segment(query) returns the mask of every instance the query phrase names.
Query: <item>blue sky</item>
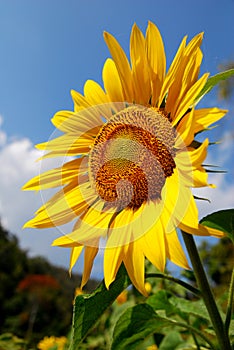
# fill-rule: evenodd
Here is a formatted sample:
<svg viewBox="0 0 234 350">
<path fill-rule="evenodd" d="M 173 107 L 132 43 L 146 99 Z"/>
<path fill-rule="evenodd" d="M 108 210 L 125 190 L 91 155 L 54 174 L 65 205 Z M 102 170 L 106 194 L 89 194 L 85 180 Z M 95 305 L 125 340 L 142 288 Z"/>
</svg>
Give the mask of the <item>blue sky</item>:
<svg viewBox="0 0 234 350">
<path fill-rule="evenodd" d="M 0 67 L 1 71 L 0 98 L 0 110 L 4 118 L 4 127 L 10 135 L 25 136 L 30 138 L 34 142 L 40 142 L 52 132 L 52 126 L 49 121 L 53 114 L 58 110 L 72 108 L 70 93 L 71 88 L 82 91 L 83 85 L 86 79 L 93 79 L 101 83 L 101 68 L 106 58 L 109 54 L 102 35 L 104 30 L 111 32 L 117 37 L 127 51 L 132 23 L 136 22 L 143 31 L 146 27 L 148 19 L 154 21 L 161 31 L 164 39 L 169 63 L 174 54 L 182 37 L 187 33 L 190 38 L 199 32 L 205 31 L 205 37 L 203 47 L 204 55 L 203 70 L 207 70 L 214 74 L 219 63 L 234 57 L 233 48 L 233 38 L 234 26 L 233 22 L 234 6 L 234 0 L 214 1 L 210 0 L 202 1 L 173 0 L 139 1 L 121 1 L 39 0 L 0 0 Z"/>
<path fill-rule="evenodd" d="M 23 247 L 27 247 L 32 254 L 43 254 L 56 263 L 66 265 L 69 259 L 67 251 L 62 253 L 60 249 L 48 247 L 52 240 L 58 236 L 58 232 L 20 230 L 23 223 L 32 216 L 32 212 L 37 208 L 40 201 L 39 195 L 21 193 L 20 188 L 26 180 L 38 173 L 39 165 L 35 161 L 38 154 L 33 148 L 33 144 L 46 141 L 54 130 L 49 120 L 57 110 L 73 108 L 70 92 L 71 88 L 81 92 L 86 79 L 93 79 L 101 84 L 101 72 L 104 61 L 110 56 L 102 35 L 104 30 L 114 34 L 127 53 L 131 28 L 135 21 L 144 32 L 149 20 L 153 21 L 161 31 L 166 50 L 168 64 L 170 63 L 183 36 L 187 34 L 190 39 L 199 32 L 205 32 L 202 48 L 204 55 L 202 72 L 209 71 L 212 75 L 218 72 L 218 65 L 234 59 L 234 0 L 199 0 L 195 1 L 181 0 L 116 1 L 44 0 L 0 0 L 0 148 L 1 174 L 0 185 L 0 215 L 4 224 L 11 230 L 17 234 Z M 225 121 L 212 133 L 214 139 L 226 138 L 218 153 L 211 150 L 210 161 L 220 161 L 221 165 L 229 170 L 227 177 L 214 177 L 220 185 L 219 192 L 210 195 L 215 200 L 222 198 L 221 206 L 229 206 L 233 203 L 230 189 L 233 190 L 233 168 L 230 164 L 233 147 L 233 108 L 230 102 L 219 101 L 215 91 L 205 100 L 204 105 L 229 108 L 230 112 Z M 218 207 L 217 203 L 212 207 L 204 209 L 203 203 L 201 210 L 209 212 Z"/>
</svg>

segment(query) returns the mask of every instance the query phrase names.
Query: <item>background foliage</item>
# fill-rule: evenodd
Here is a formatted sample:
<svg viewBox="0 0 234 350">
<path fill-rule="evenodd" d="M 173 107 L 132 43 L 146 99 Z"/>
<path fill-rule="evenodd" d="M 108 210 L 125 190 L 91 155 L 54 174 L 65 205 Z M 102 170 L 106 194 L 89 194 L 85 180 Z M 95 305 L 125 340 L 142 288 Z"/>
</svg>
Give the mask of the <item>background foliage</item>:
<svg viewBox="0 0 234 350">
<path fill-rule="evenodd" d="M 41 257 L 30 258 L 26 252 L 20 249 L 17 238 L 6 230 L 0 225 L 0 279 L 1 283 L 0 294 L 0 334 L 9 333 L 13 333 L 18 337 L 26 339 L 31 344 L 36 346 L 37 342 L 45 336 L 53 335 L 57 336 L 66 335 L 70 330 L 72 315 L 73 302 L 75 290 L 79 285 L 81 280 L 80 276 L 74 275 L 70 278 L 67 270 L 52 265 L 45 259 Z M 98 283 L 94 281 L 90 281 L 86 288 L 93 290 Z"/>
<path fill-rule="evenodd" d="M 66 270 L 53 266 L 42 257 L 29 258 L 27 252 L 21 250 L 15 237 L 0 226 L 0 278 L 1 282 L 0 297 L 0 350 L 7 350 L 36 349 L 38 342 L 46 336 L 69 337 L 71 324 L 73 303 L 75 291 L 80 282 L 80 276 L 74 275 L 70 278 Z M 160 349 L 183 349 L 190 341 L 192 336 L 188 329 L 179 328 L 169 323 L 165 317 L 169 316 L 178 320 L 189 322 L 191 326 L 200 329 L 206 328 L 209 322 L 197 296 L 189 292 L 180 285 L 166 279 L 147 277 L 149 296 L 144 305 L 145 299 L 134 289 L 130 287 L 118 296 L 120 290 L 127 287 L 130 283 L 127 275 L 122 275 L 121 279 L 117 280 L 117 286 L 109 297 L 116 301 L 112 304 L 106 298 L 106 311 L 101 310 L 101 304 L 95 305 L 90 304 L 90 308 L 97 313 L 97 321 L 90 331 L 86 330 L 82 345 L 80 343 L 78 349 L 100 350 L 106 350 L 111 348 L 113 333 L 115 340 L 112 349 L 118 349 L 120 339 L 127 344 L 121 344 L 131 349 L 129 341 L 132 335 L 121 327 L 132 320 L 149 318 L 149 326 L 146 335 L 138 321 L 133 326 L 145 340 L 139 349 L 146 349 L 153 344 L 157 343 Z M 221 309 L 225 310 L 227 303 L 227 292 L 234 260 L 234 249 L 231 240 L 224 238 L 215 245 L 211 246 L 206 242 L 202 243 L 199 251 L 201 255 L 213 289 Z M 195 287 L 194 277 L 192 271 L 185 271 L 181 277 Z M 87 291 L 93 291 L 97 285 L 98 281 L 91 281 L 87 287 Z M 147 272 L 150 277 L 154 273 L 158 273 L 151 265 L 147 263 Z M 79 306 L 79 314 L 82 307 L 83 295 L 76 299 Z M 102 285 L 96 290 L 102 293 L 103 289 Z M 158 318 L 154 316 L 153 310 L 157 310 Z M 187 303 L 181 303 L 183 297 Z M 163 331 L 158 327 L 164 325 Z"/>
</svg>

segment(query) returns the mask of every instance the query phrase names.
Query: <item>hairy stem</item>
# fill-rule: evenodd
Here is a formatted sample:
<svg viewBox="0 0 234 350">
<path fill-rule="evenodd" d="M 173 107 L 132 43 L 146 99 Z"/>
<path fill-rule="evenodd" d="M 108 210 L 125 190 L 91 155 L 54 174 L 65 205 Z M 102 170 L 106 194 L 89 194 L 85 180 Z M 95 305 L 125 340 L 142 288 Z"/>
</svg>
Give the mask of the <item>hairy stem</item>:
<svg viewBox="0 0 234 350">
<path fill-rule="evenodd" d="M 197 249 L 193 236 L 182 231 L 183 238 L 193 267 L 195 277 L 199 288 L 202 294 L 203 300 L 206 306 L 208 312 L 219 344 L 220 350 L 231 350 L 230 339 L 229 341 L 228 335 L 226 329 L 222 320 L 218 309 L 212 292 L 202 265 Z"/>
<path fill-rule="evenodd" d="M 225 327 L 227 334 L 228 332 L 232 316 L 233 303 L 234 293 L 234 270 L 233 268 L 232 274 L 230 286 L 229 290 L 229 294 L 228 301 L 226 317 L 225 323 Z"/>
<path fill-rule="evenodd" d="M 146 276 L 146 278 L 160 278 L 168 280 L 176 283 L 180 285 L 188 290 L 197 296 L 200 297 L 202 296 L 200 290 L 190 285 L 184 281 L 181 280 L 173 277 L 172 276 L 161 273 L 147 273 Z"/>
</svg>

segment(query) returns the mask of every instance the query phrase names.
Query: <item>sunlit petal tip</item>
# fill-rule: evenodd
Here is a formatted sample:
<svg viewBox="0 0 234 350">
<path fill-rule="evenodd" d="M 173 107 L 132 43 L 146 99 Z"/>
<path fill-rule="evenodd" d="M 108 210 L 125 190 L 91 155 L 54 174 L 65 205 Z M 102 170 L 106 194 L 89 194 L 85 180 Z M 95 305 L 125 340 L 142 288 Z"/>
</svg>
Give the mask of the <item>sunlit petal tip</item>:
<svg viewBox="0 0 234 350">
<path fill-rule="evenodd" d="M 114 278 L 111 280 L 110 280 L 105 277 L 104 278 L 104 282 L 107 290 L 109 290 L 111 283 L 113 283 L 114 279 Z"/>
<path fill-rule="evenodd" d="M 28 181 L 28 182 L 21 187 L 21 190 L 30 190 L 30 186 L 31 180 Z"/>
<path fill-rule="evenodd" d="M 81 245 L 82 246 L 72 247 L 70 257 L 69 271 L 71 275 L 72 268 L 74 267 L 74 266 L 76 262 L 80 256 L 82 252 L 84 247 Z"/>
<path fill-rule="evenodd" d="M 71 88 L 70 93 L 72 97 L 77 93 L 76 90 L 72 89 Z"/>
<path fill-rule="evenodd" d="M 209 187 L 214 189 L 218 187 L 214 184 L 208 184 Z"/>
<path fill-rule="evenodd" d="M 45 142 L 35 145 L 35 148 L 41 150 L 45 150 L 47 145 L 47 142 Z"/>
<path fill-rule="evenodd" d="M 23 229 L 28 228 L 34 228 L 34 225 L 32 225 L 31 220 L 27 222 L 23 225 L 22 229 L 23 227 Z"/>
<path fill-rule="evenodd" d="M 143 284 L 142 286 L 138 286 L 138 290 L 139 290 L 141 294 L 147 298 L 149 295 L 149 294 L 146 289 L 145 287 L 145 283 L 143 287 Z"/>
<path fill-rule="evenodd" d="M 65 235 L 66 236 L 62 236 L 56 239 L 52 242 L 51 246 L 56 246 L 67 247 L 71 247 L 80 246 L 82 245 L 72 239 Z"/>
<path fill-rule="evenodd" d="M 157 31 L 158 34 L 161 38 L 161 34 L 158 28 L 153 22 L 149 20 L 148 22 L 147 31 Z"/>
<path fill-rule="evenodd" d="M 113 35 L 106 31 L 103 31 L 103 36 L 105 41 L 107 41 L 112 38 L 114 38 Z"/>
<path fill-rule="evenodd" d="M 207 236 L 213 236 L 219 238 L 225 237 L 227 235 L 224 232 L 217 229 L 206 226 L 204 226 L 201 224 L 199 224 L 198 229 L 200 232 Z"/>
</svg>

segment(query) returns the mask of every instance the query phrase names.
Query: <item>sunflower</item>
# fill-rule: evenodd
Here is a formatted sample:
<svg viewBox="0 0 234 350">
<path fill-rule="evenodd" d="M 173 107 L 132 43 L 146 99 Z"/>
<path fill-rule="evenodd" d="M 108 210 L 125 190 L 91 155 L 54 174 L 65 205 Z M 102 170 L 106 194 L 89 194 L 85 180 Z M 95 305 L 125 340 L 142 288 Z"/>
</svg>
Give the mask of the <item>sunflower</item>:
<svg viewBox="0 0 234 350">
<path fill-rule="evenodd" d="M 120 265 L 124 264 L 133 284 L 142 294 L 146 295 L 144 276 L 146 258 L 160 270 L 164 270 L 167 258 L 180 267 L 189 268 L 188 263 L 177 234 L 177 228 L 196 235 L 210 235 L 221 237 L 224 233 L 199 224 L 197 207 L 191 189 L 195 187 L 214 186 L 208 183 L 208 175 L 203 164 L 206 157 L 209 142 L 206 138 L 202 143 L 195 140 L 196 135 L 224 116 L 227 111 L 216 108 L 195 109 L 196 105 L 208 78 L 208 73 L 198 77 L 202 58 L 201 46 L 203 33 L 198 34 L 188 44 L 185 36 L 169 68 L 166 72 L 166 60 L 163 42 L 159 30 L 153 23 L 149 22 L 145 37 L 135 23 L 132 29 L 130 40 L 130 62 L 116 39 L 111 34 L 104 32 L 104 38 L 112 57 L 107 59 L 103 68 L 103 89 L 96 81 L 89 80 L 85 83 L 83 95 L 75 91 L 71 92 L 74 103 L 74 111 L 60 111 L 53 116 L 52 122 L 63 135 L 36 146 L 45 152 L 44 157 L 66 157 L 66 161 L 60 167 L 45 172 L 32 179 L 23 188 L 27 190 L 40 190 L 61 186 L 60 190 L 36 212 L 35 217 L 24 225 L 28 227 L 45 228 L 62 225 L 75 220 L 74 228 L 69 234 L 65 234 L 54 241 L 53 245 L 71 248 L 70 271 L 84 250 L 84 268 L 81 286 L 88 282 L 94 260 L 100 248 L 104 248 L 104 278 L 107 289 L 114 280 Z"/>
</svg>

